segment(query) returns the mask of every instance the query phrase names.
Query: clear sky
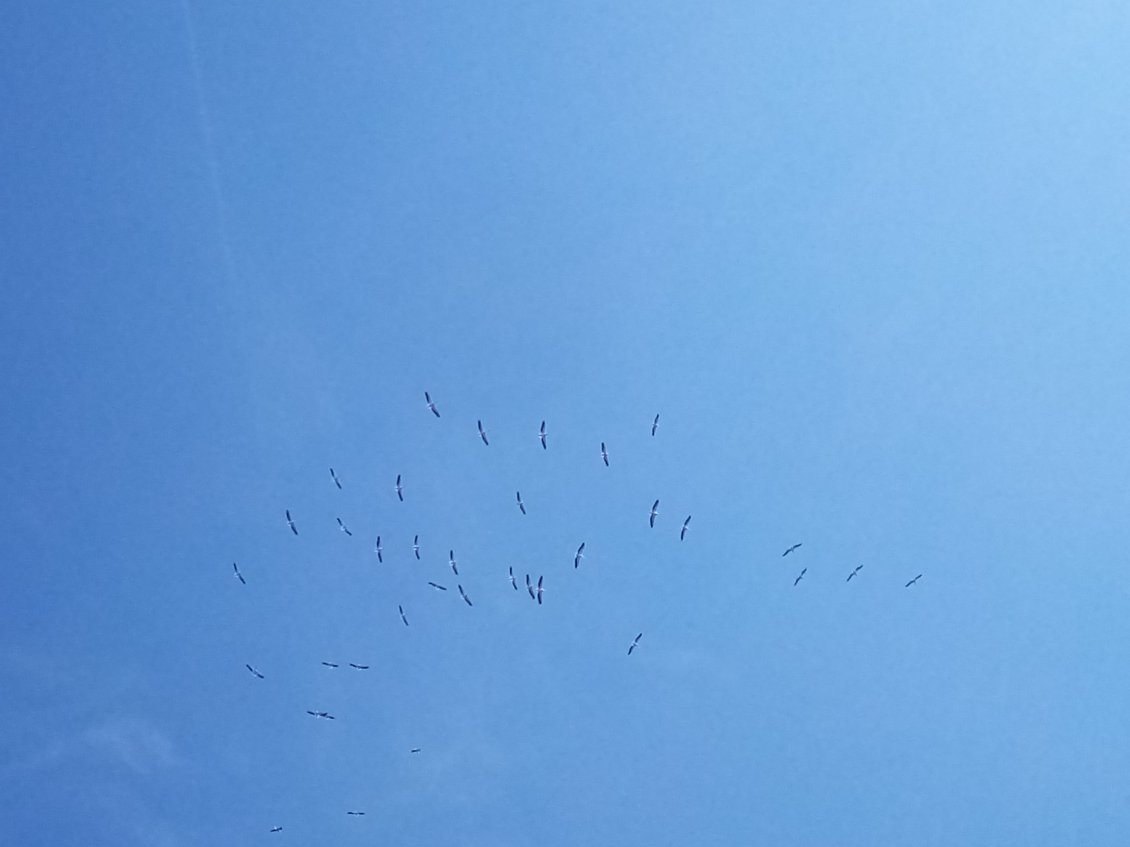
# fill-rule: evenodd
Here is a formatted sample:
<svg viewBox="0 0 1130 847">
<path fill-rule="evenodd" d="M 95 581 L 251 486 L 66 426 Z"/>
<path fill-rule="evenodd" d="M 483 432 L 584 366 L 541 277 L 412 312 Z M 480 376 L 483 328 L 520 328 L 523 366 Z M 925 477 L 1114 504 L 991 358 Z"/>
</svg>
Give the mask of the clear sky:
<svg viewBox="0 0 1130 847">
<path fill-rule="evenodd" d="M 1130 830 L 1130 580 L 1127 576 L 1130 264 L 1130 20 L 1124 3 L 443 3 L 126 0 L 110 4 L 15 4 L 0 32 L 0 320 L 4 542 L 0 629 L 0 843 L 14 845 L 443 844 L 486 845 L 1119 845 Z M 543 606 L 510 587 L 506 569 L 546 578 Z"/>
</svg>

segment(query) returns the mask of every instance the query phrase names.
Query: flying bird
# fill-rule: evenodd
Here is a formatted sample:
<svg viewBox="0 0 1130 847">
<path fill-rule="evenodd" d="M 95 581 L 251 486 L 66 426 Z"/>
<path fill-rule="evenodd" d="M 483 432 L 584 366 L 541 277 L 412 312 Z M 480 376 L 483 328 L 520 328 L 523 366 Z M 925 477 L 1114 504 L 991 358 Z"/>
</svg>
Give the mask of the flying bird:
<svg viewBox="0 0 1130 847">
<path fill-rule="evenodd" d="M 656 433 L 659 421 L 659 414 L 656 414 L 652 425 L 651 432 L 652 437 L 654 437 Z"/>
<path fill-rule="evenodd" d="M 529 574 L 526 574 L 526 587 L 531 599 L 536 599 L 536 595 L 532 584 L 530 578 Z"/>
<path fill-rule="evenodd" d="M 400 501 L 403 502 L 403 489 L 401 483 L 401 475 L 397 474 L 396 483 L 395 489 L 397 494 Z"/>
<path fill-rule="evenodd" d="M 914 585 L 922 578 L 923 574 L 920 573 L 910 581 L 906 583 L 904 587 L 908 588 Z"/>
<path fill-rule="evenodd" d="M 849 573 L 847 577 L 846 582 L 850 582 L 853 577 L 863 568 L 863 565 L 858 565 Z"/>
<path fill-rule="evenodd" d="M 341 491 L 342 487 L 340 481 L 336 475 L 334 468 L 331 467 L 329 470 L 332 478 L 337 488 Z"/>
<path fill-rule="evenodd" d="M 348 663 L 351 668 L 359 670 L 367 670 L 371 667 L 369 665 L 365 665 L 357 664 L 351 662 Z"/>
<path fill-rule="evenodd" d="M 247 585 L 246 581 L 239 570 L 237 565 L 234 561 L 233 564 L 234 574 L 242 584 Z"/>
<path fill-rule="evenodd" d="M 316 711 L 306 710 L 307 714 L 308 714 L 317 718 L 332 720 L 335 720 L 335 717 L 331 714 L 327 712 L 323 711 Z"/>
<path fill-rule="evenodd" d="M 352 533 L 342 521 L 340 517 L 336 518 L 336 519 L 340 529 L 348 536 L 352 537 Z"/>
<path fill-rule="evenodd" d="M 429 393 L 425 390 L 425 396 L 427 407 L 438 419 L 440 415 L 435 404 L 431 399 Z"/>
<path fill-rule="evenodd" d="M 489 446 L 489 441 L 487 437 L 487 434 L 482 425 L 481 420 L 477 421 L 479 435 L 485 445 Z"/>
<path fill-rule="evenodd" d="M 785 550 L 781 557 L 783 557 L 788 555 L 795 550 L 801 547 L 803 543 L 796 543 Z"/>
<path fill-rule="evenodd" d="M 691 516 L 689 514 L 682 526 L 680 534 L 680 542 L 684 539 L 687 532 L 688 527 L 691 520 Z"/>
<path fill-rule="evenodd" d="M 265 679 L 265 676 L 255 668 L 249 664 L 245 664 L 245 666 L 253 675 L 259 679 Z"/>
<path fill-rule="evenodd" d="M 518 590 L 516 579 L 513 572 L 512 566 L 508 568 L 509 578 L 514 590 Z"/>
<path fill-rule="evenodd" d="M 443 591 L 447 590 L 445 586 L 436 583 L 429 580 L 428 585 L 437 590 Z"/>
<path fill-rule="evenodd" d="M 457 585 L 460 594 L 465 603 L 469 606 L 473 606 L 473 605 L 467 594 L 464 591 L 461 585 Z"/>
<path fill-rule="evenodd" d="M 449 553 L 449 564 L 455 575 L 458 575 L 457 563 L 454 556 L 453 549 Z"/>
<path fill-rule="evenodd" d="M 418 535 L 414 536 L 413 548 L 415 556 L 419 561 L 420 558 L 420 549 L 418 541 Z"/>
<path fill-rule="evenodd" d="M 421 748 L 415 747 L 417 748 L 412 748 L 410 749 L 410 753 L 419 753 L 421 752 Z"/>
<path fill-rule="evenodd" d="M 540 606 L 542 603 L 542 596 L 544 591 L 543 584 L 544 576 L 539 576 L 536 588 L 536 596 L 537 602 Z"/>
<path fill-rule="evenodd" d="M 382 553 L 383 549 L 381 545 L 381 536 L 378 535 L 376 538 L 375 548 L 375 552 L 380 563 L 383 563 L 383 558 Z"/>
<path fill-rule="evenodd" d="M 794 581 L 794 588 L 802 580 L 807 570 L 807 567 L 804 567 Z"/>
<path fill-rule="evenodd" d="M 654 503 L 651 509 L 649 519 L 649 523 L 650 527 L 654 527 L 655 520 L 658 514 L 658 507 L 660 501 L 657 499 Z"/>
<path fill-rule="evenodd" d="M 294 535 L 298 535 L 299 534 L 295 524 L 291 516 L 289 509 L 286 509 L 286 519 L 287 523 Z"/>
<path fill-rule="evenodd" d="M 635 638 L 631 644 L 628 649 L 628 655 L 630 656 L 638 644 L 641 638 L 643 633 L 641 631 Z"/>
<path fill-rule="evenodd" d="M 347 811 L 346 814 L 350 816 L 364 816 L 366 813 L 363 811 Z"/>
<path fill-rule="evenodd" d="M 270 833 L 274 833 L 281 832 L 284 828 L 280 826 L 275 826 L 270 829 Z"/>
<path fill-rule="evenodd" d="M 539 434 L 539 438 L 543 449 L 547 449 L 547 441 L 546 424 L 544 420 L 541 423 Z"/>
<path fill-rule="evenodd" d="M 520 490 L 516 494 L 517 500 L 517 504 L 522 514 L 524 515 L 527 513 L 520 495 Z"/>
<path fill-rule="evenodd" d="M 331 668 L 338 668 L 339 664 L 326 661 L 322 661 L 321 664 L 324 666 Z"/>
<path fill-rule="evenodd" d="M 609 466 L 609 460 L 607 451 L 605 443 L 601 441 L 601 457 L 606 467 Z"/>
<path fill-rule="evenodd" d="M 579 567 L 580 560 L 584 558 L 585 543 L 582 543 L 578 548 L 575 555 L 574 563 L 574 567 L 577 568 Z"/>
<path fill-rule="evenodd" d="M 407 620 L 402 606 L 398 604 L 398 609 L 402 620 L 405 626 L 409 626 L 408 618 Z"/>
</svg>

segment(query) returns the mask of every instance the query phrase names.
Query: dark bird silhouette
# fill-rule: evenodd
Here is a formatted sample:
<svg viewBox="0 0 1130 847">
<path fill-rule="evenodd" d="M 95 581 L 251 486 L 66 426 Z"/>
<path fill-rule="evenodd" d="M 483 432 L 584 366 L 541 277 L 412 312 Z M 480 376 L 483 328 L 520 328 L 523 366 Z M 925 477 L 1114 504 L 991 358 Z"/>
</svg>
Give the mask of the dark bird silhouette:
<svg viewBox="0 0 1130 847">
<path fill-rule="evenodd" d="M 286 511 L 286 519 L 287 523 L 294 535 L 298 535 L 299 534 L 290 512 L 288 508 Z"/>
<path fill-rule="evenodd" d="M 807 567 L 804 567 L 794 581 L 794 588 L 802 580 L 807 570 Z"/>
<path fill-rule="evenodd" d="M 782 557 L 789 555 L 789 554 L 802 546 L 802 543 L 796 543 L 791 546 L 787 549 L 786 549 L 782 555 Z"/>
<path fill-rule="evenodd" d="M 350 816 L 363 816 L 366 814 L 365 811 L 347 811 L 346 814 Z"/>
<path fill-rule="evenodd" d="M 233 564 L 234 574 L 242 584 L 247 585 L 246 581 L 239 570 L 237 565 L 234 561 Z"/>
<path fill-rule="evenodd" d="M 265 676 L 255 668 L 249 664 L 245 664 L 245 666 L 253 675 L 259 679 L 265 679 Z"/>
<path fill-rule="evenodd" d="M 855 575 L 863 568 L 863 565 L 858 565 L 849 573 L 847 577 L 846 582 L 850 582 Z"/>
<path fill-rule="evenodd" d="M 473 605 L 470 599 L 463 589 L 461 585 L 457 585 L 460 594 L 465 603 L 469 606 L 473 606 Z"/>
<path fill-rule="evenodd" d="M 520 490 L 516 494 L 517 500 L 517 504 L 522 514 L 525 515 L 526 511 L 522 499 L 520 495 Z"/>
<path fill-rule="evenodd" d="M 413 549 L 415 556 L 418 561 L 420 558 L 420 547 L 418 541 L 418 535 L 414 536 Z"/>
<path fill-rule="evenodd" d="M 281 832 L 284 828 L 280 826 L 275 826 L 270 829 L 270 833 L 274 833 Z"/>
<path fill-rule="evenodd" d="M 543 449 L 547 449 L 547 443 L 546 422 L 543 420 L 541 423 L 539 434 L 539 438 Z"/>
<path fill-rule="evenodd" d="M 412 748 L 410 749 L 410 753 L 419 753 L 421 752 L 421 748 L 415 747 L 417 748 Z"/>
<path fill-rule="evenodd" d="M 351 668 L 359 670 L 367 670 L 371 667 L 369 665 L 365 665 L 357 664 L 351 662 L 348 663 Z"/>
<path fill-rule="evenodd" d="M 529 574 L 526 574 L 526 585 L 527 591 L 532 599 L 536 599 L 536 595 L 532 584 L 530 578 Z"/>
<path fill-rule="evenodd" d="M 341 491 L 342 487 L 340 481 L 336 475 L 334 468 L 331 467 L 329 470 L 332 478 L 337 488 Z"/>
<path fill-rule="evenodd" d="M 382 555 L 383 549 L 381 545 L 381 535 L 376 536 L 375 551 L 379 563 L 383 563 L 383 557 Z"/>
<path fill-rule="evenodd" d="M 395 489 L 398 497 L 401 502 L 404 500 L 403 495 L 403 488 L 401 482 L 401 475 L 397 474 L 396 483 Z"/>
<path fill-rule="evenodd" d="M 513 572 L 512 566 L 508 568 L 509 578 L 514 590 L 518 590 L 516 579 Z"/>
<path fill-rule="evenodd" d="M 479 435 L 485 445 L 489 446 L 489 441 L 487 437 L 487 434 L 482 425 L 481 420 L 477 421 Z"/>
<path fill-rule="evenodd" d="M 336 518 L 336 519 L 340 529 L 348 536 L 352 537 L 352 533 L 342 521 L 340 517 Z"/>
<path fill-rule="evenodd" d="M 578 548 L 575 555 L 574 563 L 574 567 L 577 568 L 579 567 L 580 560 L 584 558 L 585 543 L 582 543 Z"/>
<path fill-rule="evenodd" d="M 628 649 L 628 655 L 630 656 L 640 641 L 643 633 L 641 632 L 635 637 L 633 641 L 630 645 Z"/>
<path fill-rule="evenodd" d="M 542 596 L 544 592 L 543 585 L 544 576 L 539 576 L 536 588 L 536 596 L 537 602 L 540 606 L 542 603 Z"/>
<path fill-rule="evenodd" d="M 324 666 L 331 668 L 338 668 L 339 664 L 326 661 L 322 661 L 321 664 Z"/>
<path fill-rule="evenodd" d="M 660 414 L 656 414 L 655 418 L 654 418 L 652 427 L 651 432 L 652 437 L 654 437 L 656 433 L 659 421 Z"/>
<path fill-rule="evenodd" d="M 687 532 L 688 527 L 691 520 L 691 516 L 689 514 L 682 526 L 680 534 L 680 542 L 684 539 Z"/>
<path fill-rule="evenodd" d="M 425 396 L 427 407 L 438 419 L 440 415 L 435 404 L 431 399 L 429 393 L 425 390 Z"/>
<path fill-rule="evenodd" d="M 449 564 L 455 575 L 458 575 L 457 563 L 454 556 L 453 549 L 449 553 Z"/>
<path fill-rule="evenodd" d="M 651 509 L 649 519 L 649 523 L 650 527 L 654 527 L 655 520 L 658 514 L 658 507 L 660 501 L 657 499 L 654 503 Z"/>
<path fill-rule="evenodd" d="M 429 580 L 428 585 L 437 590 L 443 591 L 447 590 L 445 586 L 436 583 Z"/>
<path fill-rule="evenodd" d="M 904 587 L 908 588 L 914 585 L 922 578 L 923 574 L 919 573 L 916 577 L 906 583 Z"/>
<path fill-rule="evenodd" d="M 308 714 L 317 718 L 332 720 L 335 720 L 335 717 L 331 714 L 327 712 L 323 711 L 316 711 L 306 710 L 307 714 Z"/>
<path fill-rule="evenodd" d="M 408 618 L 407 620 L 402 606 L 398 604 L 398 609 L 402 620 L 405 626 L 409 626 Z"/>
<path fill-rule="evenodd" d="M 606 467 L 609 466 L 609 459 L 608 454 L 605 443 L 601 441 L 601 457 Z"/>
</svg>

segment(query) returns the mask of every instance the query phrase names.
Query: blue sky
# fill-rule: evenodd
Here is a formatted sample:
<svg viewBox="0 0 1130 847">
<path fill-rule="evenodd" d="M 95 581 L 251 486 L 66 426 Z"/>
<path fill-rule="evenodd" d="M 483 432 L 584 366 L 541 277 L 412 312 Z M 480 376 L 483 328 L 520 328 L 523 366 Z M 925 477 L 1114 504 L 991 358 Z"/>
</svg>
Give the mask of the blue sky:
<svg viewBox="0 0 1130 847">
<path fill-rule="evenodd" d="M 1119 844 L 1130 827 L 1127 578 L 1128 177 L 1130 23 L 1120 4 L 579 4 L 129 2 L 15 10 L 0 37 L 1 230 L 5 572 L 0 634 L 0 842 L 62 845 L 363 844 Z M 547 580 L 543 607 L 509 586 L 506 567 Z"/>
</svg>

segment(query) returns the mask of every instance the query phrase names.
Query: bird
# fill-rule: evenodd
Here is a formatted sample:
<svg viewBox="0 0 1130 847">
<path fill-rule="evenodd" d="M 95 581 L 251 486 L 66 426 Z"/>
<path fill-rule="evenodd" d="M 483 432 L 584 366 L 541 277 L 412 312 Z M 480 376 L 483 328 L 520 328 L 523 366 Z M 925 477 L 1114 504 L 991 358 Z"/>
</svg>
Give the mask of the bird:
<svg viewBox="0 0 1130 847">
<path fill-rule="evenodd" d="M 346 814 L 350 816 L 364 816 L 366 813 L 363 811 L 347 811 Z"/>
<path fill-rule="evenodd" d="M 323 711 L 316 711 L 306 710 L 307 714 L 308 714 L 317 718 L 332 720 L 335 720 L 335 717 L 331 714 L 327 712 Z"/>
<path fill-rule="evenodd" d="M 465 603 L 469 606 L 473 606 L 473 605 L 467 594 L 464 591 L 461 585 L 457 585 L 460 594 Z"/>
<path fill-rule="evenodd" d="M 234 561 L 233 564 L 234 574 L 242 584 L 247 585 L 246 581 L 239 570 L 237 565 Z"/>
<path fill-rule="evenodd" d="M 514 589 L 514 590 L 518 590 L 516 579 L 513 572 L 512 566 L 508 567 L 509 579 Z"/>
<path fill-rule="evenodd" d="M 338 668 L 339 664 L 326 661 L 322 661 L 321 664 L 324 666 L 331 668 Z"/>
<path fill-rule="evenodd" d="M 848 575 L 846 581 L 850 582 L 853 577 L 863 568 L 862 564 L 855 567 Z"/>
<path fill-rule="evenodd" d="M 265 676 L 255 668 L 249 664 L 245 664 L 245 666 L 253 675 L 259 679 L 265 679 Z"/>
<path fill-rule="evenodd" d="M 656 433 L 659 421 L 660 415 L 657 413 L 653 421 L 651 432 L 652 437 L 654 437 Z"/>
<path fill-rule="evenodd" d="M 291 516 L 289 509 L 287 509 L 285 513 L 286 513 L 286 519 L 287 523 L 294 535 L 298 535 L 299 534 L 295 524 Z"/>
<path fill-rule="evenodd" d="M 537 602 L 540 606 L 542 603 L 542 596 L 544 591 L 543 586 L 543 582 L 544 576 L 539 576 L 536 588 L 536 596 Z"/>
<path fill-rule="evenodd" d="M 378 562 L 383 563 L 382 549 L 381 542 L 381 537 L 379 534 L 376 538 L 375 549 L 374 547 L 378 560 Z"/>
<path fill-rule="evenodd" d="M 429 393 L 425 391 L 425 396 L 427 407 L 438 419 L 440 415 L 435 404 L 431 399 Z"/>
<path fill-rule="evenodd" d="M 605 443 L 601 441 L 601 457 L 606 467 L 609 466 L 609 461 L 608 454 Z"/>
<path fill-rule="evenodd" d="M 654 503 L 651 509 L 649 519 L 649 523 L 650 527 L 654 527 L 655 520 L 658 514 L 658 507 L 660 501 L 657 499 Z"/>
<path fill-rule="evenodd" d="M 908 588 L 914 585 L 922 578 L 923 574 L 919 573 L 916 577 L 906 583 L 904 587 Z"/>
<path fill-rule="evenodd" d="M 270 833 L 274 833 L 281 832 L 284 828 L 280 826 L 275 826 L 270 829 Z"/>
<path fill-rule="evenodd" d="M 412 748 L 410 749 L 410 753 L 419 753 L 421 752 L 421 748 L 415 747 L 417 748 Z"/>
<path fill-rule="evenodd" d="M 371 667 L 369 665 L 365 665 L 357 664 L 351 662 L 348 663 L 351 668 L 359 670 L 367 670 Z"/>
<path fill-rule="evenodd" d="M 786 549 L 782 555 L 782 557 L 789 555 L 792 552 L 802 546 L 802 543 L 796 543 L 791 546 L 787 549 Z"/>
<path fill-rule="evenodd" d="M 794 588 L 802 580 L 807 570 L 807 567 L 804 567 L 794 581 Z"/>
<path fill-rule="evenodd" d="M 455 575 L 458 575 L 457 563 L 454 556 L 453 549 L 449 553 L 449 564 Z"/>
<path fill-rule="evenodd" d="M 487 434 L 482 425 L 481 420 L 477 421 L 479 435 L 485 445 L 489 446 L 489 441 L 487 437 Z"/>
<path fill-rule="evenodd" d="M 636 636 L 631 644 L 628 649 L 628 655 L 630 656 L 638 644 L 641 638 L 643 633 L 641 632 Z"/>
<path fill-rule="evenodd" d="M 680 534 L 680 542 L 684 539 L 687 532 L 688 526 L 691 520 L 691 516 L 689 514 L 682 526 Z"/>
<path fill-rule="evenodd" d="M 333 467 L 329 469 L 332 478 L 337 488 L 341 491 L 342 486 L 337 476 Z"/>
<path fill-rule="evenodd" d="M 429 580 L 428 585 L 437 590 L 443 591 L 447 590 L 445 586 L 436 583 Z"/>
<path fill-rule="evenodd" d="M 420 547 L 418 541 L 418 535 L 415 535 L 413 544 L 413 548 L 415 556 L 419 561 L 420 558 Z"/>
<path fill-rule="evenodd" d="M 536 599 L 535 591 L 531 582 L 529 574 L 526 574 L 526 585 L 527 591 L 532 599 Z"/>
<path fill-rule="evenodd" d="M 516 494 L 517 500 L 517 504 L 522 514 L 524 515 L 527 513 L 520 495 L 520 490 Z"/>
<path fill-rule="evenodd" d="M 352 537 L 352 533 L 342 521 L 340 517 L 336 518 L 336 519 L 340 529 L 348 536 Z"/>
<path fill-rule="evenodd" d="M 395 489 L 397 494 L 400 501 L 403 502 L 403 489 L 401 483 L 401 475 L 397 474 L 396 483 Z"/>
<path fill-rule="evenodd" d="M 547 441 L 546 424 L 544 420 L 541 423 L 539 434 L 539 438 L 543 449 L 547 449 Z"/>
<path fill-rule="evenodd" d="M 582 543 L 578 548 L 575 555 L 574 564 L 575 568 L 579 567 L 580 560 L 584 558 L 585 543 Z"/>
<path fill-rule="evenodd" d="M 409 626 L 408 618 L 407 620 L 402 606 L 398 604 L 398 609 L 402 620 L 405 626 Z"/>
</svg>

